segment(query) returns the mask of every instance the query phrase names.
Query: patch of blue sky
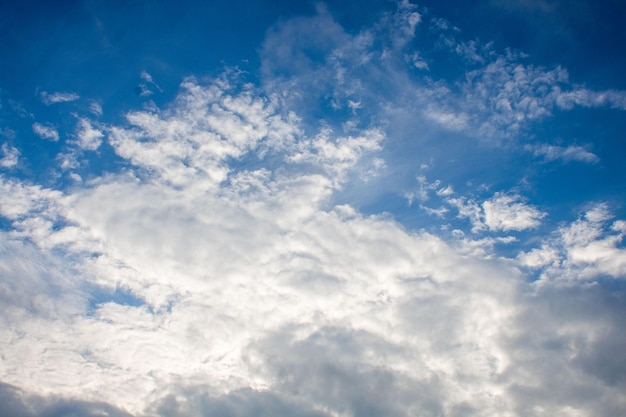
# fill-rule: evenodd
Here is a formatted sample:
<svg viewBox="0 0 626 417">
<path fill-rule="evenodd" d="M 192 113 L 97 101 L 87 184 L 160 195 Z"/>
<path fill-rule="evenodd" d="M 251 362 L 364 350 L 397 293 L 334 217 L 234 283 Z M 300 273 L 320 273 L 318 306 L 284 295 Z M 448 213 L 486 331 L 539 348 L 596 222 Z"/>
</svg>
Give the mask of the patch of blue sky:
<svg viewBox="0 0 626 417">
<path fill-rule="evenodd" d="M 114 303 L 121 306 L 138 307 L 144 307 L 149 310 L 152 308 L 141 298 L 137 296 L 130 290 L 122 288 L 116 288 L 94 287 L 89 289 L 89 303 L 87 307 L 87 314 L 92 314 L 97 310 L 100 305 L 108 303 Z"/>
</svg>

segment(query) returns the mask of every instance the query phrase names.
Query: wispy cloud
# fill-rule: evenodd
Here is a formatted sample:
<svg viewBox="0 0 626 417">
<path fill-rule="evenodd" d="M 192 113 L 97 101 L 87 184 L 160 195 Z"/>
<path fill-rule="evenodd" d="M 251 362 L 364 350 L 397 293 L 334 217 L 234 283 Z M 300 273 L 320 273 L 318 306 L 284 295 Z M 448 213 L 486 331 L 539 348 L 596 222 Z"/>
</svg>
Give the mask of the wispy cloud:
<svg viewBox="0 0 626 417">
<path fill-rule="evenodd" d="M 140 73 L 140 78 L 144 81 L 137 85 L 135 92 L 142 97 L 148 97 L 154 94 L 154 90 L 158 90 L 159 92 L 163 91 L 159 85 L 154 81 L 152 75 L 147 72 L 145 70 Z"/>
<path fill-rule="evenodd" d="M 89 108 L 91 112 L 92 113 L 97 116 L 101 116 L 103 114 L 103 110 L 101 104 L 96 101 L 91 101 Z"/>
<path fill-rule="evenodd" d="M 57 130 L 53 126 L 49 125 L 45 125 L 38 122 L 35 122 L 32 126 L 33 132 L 43 139 L 50 140 L 55 142 L 59 140 L 59 134 Z"/>
<path fill-rule="evenodd" d="M 561 160 L 566 162 L 573 161 L 583 162 L 592 164 L 599 162 L 600 158 L 595 154 L 580 146 L 572 145 L 564 147 L 565 146 L 559 146 L 543 144 L 544 145 L 526 145 L 525 149 L 532 151 L 536 157 L 541 157 L 548 161 L 557 160 Z"/>
<path fill-rule="evenodd" d="M 41 91 L 40 96 L 42 101 L 45 105 L 49 105 L 58 103 L 69 102 L 77 100 L 81 97 L 78 94 L 70 92 L 59 92 L 49 93 L 46 91 Z"/>
<path fill-rule="evenodd" d="M 3 157 L 0 160 L 0 167 L 7 168 L 11 168 L 15 167 L 18 163 L 20 153 L 18 149 L 6 143 L 3 143 L 1 149 Z"/>
</svg>

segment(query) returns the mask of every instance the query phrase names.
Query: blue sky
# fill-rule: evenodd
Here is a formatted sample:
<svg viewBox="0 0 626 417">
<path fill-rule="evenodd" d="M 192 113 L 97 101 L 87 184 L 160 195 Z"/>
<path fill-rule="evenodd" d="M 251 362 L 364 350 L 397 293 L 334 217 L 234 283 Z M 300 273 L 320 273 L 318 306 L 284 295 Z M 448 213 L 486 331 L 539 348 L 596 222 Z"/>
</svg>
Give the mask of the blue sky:
<svg viewBox="0 0 626 417">
<path fill-rule="evenodd" d="M 626 100 L 625 7 L 621 1 L 499 0 L 412 3 L 408 1 L 236 2 L 88 1 L 0 3 L 0 349 L 0 415 L 221 416 L 616 416 L 626 411 L 625 294 L 626 175 L 623 168 Z"/>
</svg>

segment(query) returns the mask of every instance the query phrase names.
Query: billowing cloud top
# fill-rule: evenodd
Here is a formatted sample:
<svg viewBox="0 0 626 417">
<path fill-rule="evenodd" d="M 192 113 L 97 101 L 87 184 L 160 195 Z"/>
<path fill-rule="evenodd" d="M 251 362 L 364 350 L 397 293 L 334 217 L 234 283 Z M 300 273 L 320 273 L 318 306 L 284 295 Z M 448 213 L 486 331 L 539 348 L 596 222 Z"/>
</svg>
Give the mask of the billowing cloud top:
<svg viewBox="0 0 626 417">
<path fill-rule="evenodd" d="M 156 70 L 141 68 L 129 95 L 139 105 L 121 105 L 123 117 L 105 116 L 106 96 L 83 99 L 84 93 L 41 93 L 42 111 L 16 115 L 14 130 L 3 131 L 0 170 L 0 416 L 106 415 L 111 416 L 617 416 L 626 410 L 625 300 L 626 252 L 622 243 L 626 228 L 615 202 L 591 193 L 578 203 L 572 196 L 557 202 L 542 193 L 541 182 L 560 170 L 611 170 L 611 158 L 590 138 L 538 137 L 538 126 L 573 112 L 620 113 L 626 109 L 626 93 L 617 89 L 595 89 L 571 82 L 565 68 L 527 64 L 524 53 L 497 49 L 493 44 L 461 39 L 460 28 L 404 0 L 357 29 L 341 23 L 329 7 L 319 6 L 314 14 L 278 20 L 261 44 L 258 77 L 229 66 L 215 77 L 186 76 L 171 97 Z M 62 102 L 73 108 L 56 116 L 46 105 Z M 37 148 L 18 141 L 25 134 Z"/>
</svg>

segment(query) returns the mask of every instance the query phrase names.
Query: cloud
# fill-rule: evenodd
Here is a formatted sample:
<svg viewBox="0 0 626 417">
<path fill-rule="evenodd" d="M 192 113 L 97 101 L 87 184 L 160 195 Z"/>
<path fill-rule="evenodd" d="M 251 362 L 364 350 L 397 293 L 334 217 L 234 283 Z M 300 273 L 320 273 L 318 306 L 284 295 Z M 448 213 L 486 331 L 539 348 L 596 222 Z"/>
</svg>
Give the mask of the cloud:
<svg viewBox="0 0 626 417">
<path fill-rule="evenodd" d="M 50 141 L 57 142 L 59 139 L 59 134 L 57 130 L 53 127 L 49 125 L 45 125 L 38 122 L 35 122 L 32 126 L 33 132 L 39 136 L 43 139 L 52 140 Z"/>
<path fill-rule="evenodd" d="M 153 413 L 160 416 L 167 416 L 174 415 L 183 417 L 210 416 L 217 415 L 222 416 L 255 417 L 261 415 L 269 415 L 281 416 L 285 415 L 297 417 L 327 417 L 331 415 L 290 398 L 266 391 L 258 391 L 247 389 L 238 390 L 221 396 L 212 396 L 200 386 L 183 389 L 178 389 L 176 394 L 172 394 L 161 400 L 155 405 Z"/>
<path fill-rule="evenodd" d="M 129 111 L 120 123 L 103 124 L 79 116 L 75 135 L 81 148 L 96 150 L 106 139 L 120 168 L 65 187 L 54 182 L 43 185 L 3 173 L 0 177 L 0 214 L 5 218 L 0 238 L 0 337 L 2 341 L 0 407 L 6 415 L 225 416 L 282 415 L 307 416 L 441 416 L 615 416 L 626 405 L 623 344 L 624 290 L 615 282 L 626 275 L 622 240 L 626 223 L 614 219 L 607 204 L 596 204 L 572 222 L 561 223 L 553 234 L 520 243 L 508 256 L 493 248 L 516 241 L 510 236 L 467 235 L 449 224 L 451 239 L 426 231 L 427 223 L 410 228 L 380 210 L 361 211 L 341 192 L 368 180 L 367 192 L 376 192 L 368 167 L 396 167 L 383 151 L 395 143 L 398 126 L 389 121 L 400 107 L 427 128 L 461 120 L 456 133 L 474 129 L 485 137 L 514 139 L 530 121 L 547 117 L 555 107 L 554 84 L 569 85 L 562 69 L 547 70 L 521 64 L 519 55 L 476 60 L 462 83 L 415 80 L 400 71 L 422 17 L 411 4 L 402 1 L 395 12 L 383 15 L 372 28 L 348 32 L 322 10 L 314 17 L 286 19 L 270 30 L 262 49 L 262 83 L 248 84 L 236 70 L 203 82 L 191 77 L 184 80 L 175 99 L 166 106 Z M 448 206 L 422 209 L 443 217 L 450 206 L 478 232 L 506 233 L 536 229 L 548 214 L 514 191 L 500 191 L 485 198 L 459 195 L 459 187 L 418 176 L 416 189 L 406 195 L 410 202 L 436 200 Z M 335 114 L 320 122 L 318 99 Z M 451 117 L 439 119 L 425 114 L 431 110 Z"/>
<path fill-rule="evenodd" d="M 140 77 L 144 82 L 138 84 L 135 90 L 136 93 L 142 97 L 146 97 L 150 96 L 154 93 L 153 89 L 163 93 L 163 91 L 160 86 L 154 82 L 152 76 L 145 70 L 140 73 Z"/>
<path fill-rule="evenodd" d="M 569 343 L 588 334 L 584 318 L 547 307 L 563 300 L 554 294 L 549 280 L 538 296 L 515 260 L 494 258 L 490 244 L 466 239 L 449 243 L 424 231 L 408 231 L 387 216 L 361 214 L 348 204 L 335 205 L 331 197 L 349 181 L 348 173 L 381 147 L 381 134 L 369 128 L 344 137 L 325 127 L 307 137 L 298 117 L 250 87 L 239 89 L 221 79 L 205 85 L 186 79 L 177 99 L 167 109 L 130 112 L 124 124 L 106 127 L 111 147 L 128 164 L 125 172 L 109 174 L 64 191 L 3 178 L 0 211 L 12 227 L 2 238 L 4 340 L 14 340 L 3 351 L 1 364 L 4 382 L 39 394 L 22 398 L 9 389 L 15 412 L 44 412 L 59 403 L 74 411 L 145 415 L 246 415 L 283 412 L 292 415 L 405 415 L 419 412 L 426 415 L 541 415 L 526 406 L 531 391 L 539 407 L 564 415 L 573 404 L 583 416 L 598 410 L 608 417 L 624 400 L 622 374 L 594 369 L 596 362 L 607 369 L 622 359 L 605 362 L 596 352 L 614 352 L 619 340 L 608 330 L 565 355 L 552 344 Z M 458 207 L 480 227 L 499 232 L 535 227 L 545 214 L 516 194 L 498 193 L 482 203 L 465 200 Z M 561 233 L 573 265 L 593 263 L 597 272 L 622 272 L 613 252 L 575 253 L 603 240 L 596 229 L 609 220 L 607 208 L 598 207 Z M 592 324 L 616 330 L 621 306 L 616 304 L 591 316 Z M 537 394 L 559 374 L 577 377 L 558 389 L 559 398 Z M 424 192 L 448 199 L 456 198 L 452 188 L 420 179 Z M 568 333 L 559 336 L 555 326 L 567 319 L 573 324 Z M 580 389 L 595 393 L 588 404 L 577 400 Z M 579 297 L 590 309 L 600 298 Z M 552 364 L 544 369 L 537 363 L 542 360 Z M 533 265 L 549 265 L 539 259 Z"/>
<path fill-rule="evenodd" d="M 46 398 L 42 396 L 30 395 L 15 387 L 5 384 L 0 383 L 0 415 L 4 416 L 23 417 L 50 417 L 62 415 L 79 415 L 89 417 L 105 416 L 116 417 L 131 417 L 131 415 L 105 403 L 77 401 L 58 398 Z"/>
<path fill-rule="evenodd" d="M 431 18 L 430 32 L 441 40 L 432 45 L 415 35 L 423 18 L 411 4 L 401 1 L 395 13 L 386 13 L 373 25 L 348 34 L 324 8 L 314 17 L 300 17 L 283 21 L 271 28 L 261 50 L 262 73 L 268 89 L 290 100 L 290 104 L 295 110 L 301 106 L 326 114 L 351 109 L 357 121 L 362 122 L 360 116 L 373 115 L 382 120 L 397 120 L 404 115 L 418 129 L 430 124 L 496 145 L 513 146 L 522 138 L 528 135 L 534 124 L 558 115 L 559 111 L 582 107 L 608 107 L 625 110 L 626 92 L 617 90 L 595 91 L 570 81 L 567 70 L 559 66 L 550 68 L 529 64 L 528 56 L 522 52 L 510 50 L 498 51 L 491 42 L 463 40 L 460 30 L 436 18 Z M 436 54 L 448 54 L 448 59 L 459 63 L 455 79 L 431 69 L 428 76 L 417 76 L 414 72 L 429 68 L 426 58 Z M 357 110 L 349 103 L 360 103 Z M 575 157 L 583 157 L 580 149 Z"/>
<path fill-rule="evenodd" d="M 472 224 L 472 231 L 475 232 L 486 230 L 495 231 L 521 231 L 537 227 L 546 214 L 535 207 L 526 203 L 523 197 L 517 194 L 511 194 L 499 192 L 480 204 L 473 199 L 453 196 L 445 199 L 447 203 L 458 209 L 460 218 L 469 218 Z"/>
<path fill-rule="evenodd" d="M 557 90 L 556 103 L 561 109 L 570 109 L 575 106 L 590 107 L 608 106 L 617 109 L 626 110 L 626 94 L 622 91 L 609 90 L 605 91 L 595 91 L 584 88 L 578 88 L 571 91 L 564 91 L 564 92 Z"/>
<path fill-rule="evenodd" d="M 594 164 L 600 161 L 598 156 L 582 147 L 573 145 L 567 146 L 567 147 L 543 144 L 534 146 L 526 145 L 525 149 L 532 151 L 536 157 L 542 157 L 546 160 L 550 161 L 555 160 L 561 160 L 565 162 L 576 161 Z"/>
<path fill-rule="evenodd" d="M 84 150 L 89 150 L 93 151 L 98 149 L 102 142 L 104 135 L 100 130 L 94 129 L 91 123 L 88 119 L 80 118 L 78 122 L 76 131 L 77 143 L 80 148 Z"/>
<path fill-rule="evenodd" d="M 482 203 L 482 207 L 484 212 L 484 222 L 487 227 L 492 230 L 503 230 L 501 231 L 515 230 L 519 231 L 536 227 L 540 224 L 540 220 L 547 214 L 540 211 L 534 207 L 526 204 L 519 195 L 510 195 L 498 193 L 492 198 Z"/>
<path fill-rule="evenodd" d="M 46 91 L 42 91 L 40 94 L 41 100 L 45 105 L 49 105 L 58 103 L 69 102 L 77 100 L 81 97 L 78 94 L 69 92 L 61 92 L 49 93 Z"/>
<path fill-rule="evenodd" d="M 101 116 L 103 114 L 103 110 L 101 104 L 96 101 L 91 101 L 89 108 L 91 112 L 92 113 L 97 116 Z"/>
<path fill-rule="evenodd" d="M 149 73 L 144 70 L 140 74 L 140 78 L 144 80 L 149 83 L 153 83 L 153 81 L 152 77 Z"/>
<path fill-rule="evenodd" d="M 607 276 L 617 278 L 626 278 L 626 250 L 621 246 L 626 230 L 626 224 L 620 220 L 609 223 L 612 216 L 606 203 L 597 203 L 588 210 L 578 219 L 570 224 L 560 227 L 555 237 L 545 242 L 542 247 L 533 249 L 526 253 L 522 253 L 519 258 L 523 265 L 539 269 L 544 280 L 558 280 L 566 282 L 572 280 L 592 280 L 600 276 Z"/>
<path fill-rule="evenodd" d="M 18 163 L 20 153 L 18 149 L 3 142 L 1 149 L 3 156 L 0 160 L 0 167 L 7 168 L 11 168 L 15 167 Z"/>
</svg>

